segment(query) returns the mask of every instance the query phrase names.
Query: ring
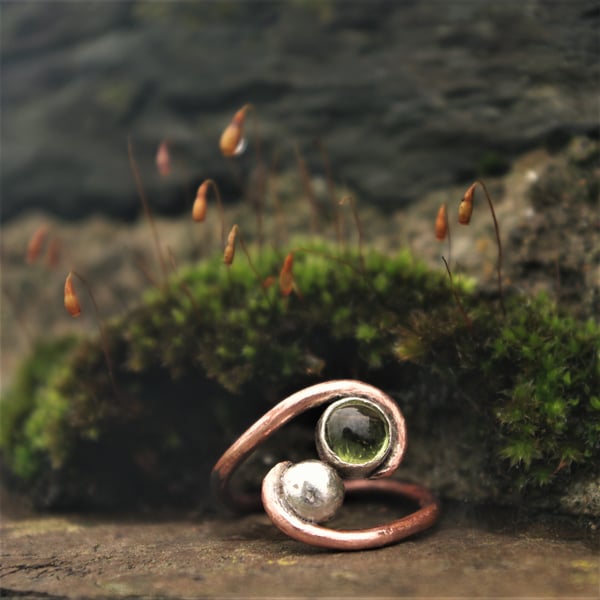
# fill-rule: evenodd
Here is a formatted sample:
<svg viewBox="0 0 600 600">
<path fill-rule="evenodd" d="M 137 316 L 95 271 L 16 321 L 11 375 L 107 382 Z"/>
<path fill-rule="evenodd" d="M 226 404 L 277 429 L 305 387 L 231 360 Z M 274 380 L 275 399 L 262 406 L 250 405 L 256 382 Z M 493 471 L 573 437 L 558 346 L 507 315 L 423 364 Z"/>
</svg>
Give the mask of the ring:
<svg viewBox="0 0 600 600">
<path fill-rule="evenodd" d="M 262 505 L 275 526 L 294 539 L 319 547 L 342 550 L 358 550 L 385 546 L 427 529 L 435 523 L 440 513 L 439 501 L 428 489 L 420 485 L 389 478 L 398 467 L 406 450 L 406 430 L 404 418 L 395 402 L 381 390 L 359 381 L 351 380 L 334 380 L 305 388 L 286 398 L 266 413 L 233 443 L 215 464 L 211 477 L 212 492 L 222 503 L 239 510 L 253 510 Z M 308 460 L 294 464 L 288 461 L 277 463 L 264 477 L 261 496 L 233 492 L 230 485 L 232 476 L 248 456 L 264 441 L 295 417 L 308 410 L 329 403 L 318 423 L 316 430 L 316 445 L 320 460 Z M 346 493 L 366 493 L 390 495 L 409 500 L 420 506 L 416 512 L 396 520 L 370 528 L 347 530 L 332 529 L 319 525 L 333 517 L 342 504 Z"/>
</svg>

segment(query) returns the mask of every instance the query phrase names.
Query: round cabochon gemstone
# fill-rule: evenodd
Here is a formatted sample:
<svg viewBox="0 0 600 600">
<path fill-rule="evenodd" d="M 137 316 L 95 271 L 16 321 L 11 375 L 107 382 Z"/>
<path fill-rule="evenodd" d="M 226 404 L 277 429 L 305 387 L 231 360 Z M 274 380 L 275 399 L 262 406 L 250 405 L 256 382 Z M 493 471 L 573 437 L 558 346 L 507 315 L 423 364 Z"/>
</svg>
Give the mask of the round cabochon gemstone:
<svg viewBox="0 0 600 600">
<path fill-rule="evenodd" d="M 370 403 L 357 399 L 351 399 L 339 404 L 333 409 L 326 420 L 324 431 L 325 440 L 331 451 L 344 462 L 357 465 L 368 463 L 382 457 L 387 451 L 390 443 L 388 422 L 382 412 Z"/>
</svg>

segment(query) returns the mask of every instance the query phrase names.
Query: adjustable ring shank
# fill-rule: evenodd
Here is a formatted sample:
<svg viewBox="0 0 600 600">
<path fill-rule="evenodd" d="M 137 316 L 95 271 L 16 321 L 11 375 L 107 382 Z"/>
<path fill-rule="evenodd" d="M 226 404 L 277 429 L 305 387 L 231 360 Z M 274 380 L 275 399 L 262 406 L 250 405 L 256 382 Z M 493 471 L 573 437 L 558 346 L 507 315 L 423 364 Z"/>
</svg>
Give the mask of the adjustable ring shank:
<svg viewBox="0 0 600 600">
<path fill-rule="evenodd" d="M 278 528 L 289 536 L 299 541 L 324 548 L 342 550 L 360 550 L 380 547 L 394 543 L 428 528 L 435 523 L 439 516 L 440 510 L 439 502 L 427 489 L 419 485 L 392 479 L 367 480 L 348 480 L 344 482 L 347 493 L 360 492 L 389 494 L 414 501 L 420 506 L 419 510 L 404 517 L 375 527 L 351 530 L 335 530 L 302 520 L 286 507 L 280 488 L 281 473 L 287 468 L 287 462 L 277 464 L 263 480 L 262 497 L 264 508 L 271 520 Z"/>
<path fill-rule="evenodd" d="M 289 536 L 312 545 L 333 549 L 350 550 L 373 548 L 390 544 L 430 527 L 438 519 L 440 508 L 437 499 L 425 488 L 416 484 L 381 478 L 388 477 L 397 469 L 403 457 L 406 446 L 406 430 L 403 416 L 394 401 L 379 389 L 356 380 L 334 380 L 308 387 L 286 398 L 266 413 L 238 438 L 215 464 L 211 476 L 212 491 L 220 502 L 239 510 L 253 510 L 261 507 L 258 495 L 233 493 L 230 484 L 232 476 L 247 457 L 262 443 L 296 416 L 312 408 L 346 397 L 362 397 L 376 403 L 386 415 L 394 428 L 394 442 L 383 462 L 367 479 L 350 480 L 343 482 L 347 493 L 362 492 L 386 493 L 415 501 L 421 507 L 417 511 L 407 516 L 376 527 L 356 530 L 332 530 L 303 520 L 293 513 L 285 503 L 281 489 L 280 477 L 290 463 L 278 463 L 264 478 L 262 490 L 262 502 L 265 510 L 275 525 Z"/>
</svg>

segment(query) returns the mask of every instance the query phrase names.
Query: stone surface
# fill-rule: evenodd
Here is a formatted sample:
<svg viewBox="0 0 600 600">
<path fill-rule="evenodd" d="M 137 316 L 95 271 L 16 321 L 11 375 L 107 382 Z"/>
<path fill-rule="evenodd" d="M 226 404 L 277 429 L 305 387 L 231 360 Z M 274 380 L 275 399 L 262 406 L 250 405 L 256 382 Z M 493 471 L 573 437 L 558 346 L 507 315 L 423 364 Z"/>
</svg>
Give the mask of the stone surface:
<svg viewBox="0 0 600 600">
<path fill-rule="evenodd" d="M 104 520 L 88 516 L 3 518 L 0 532 L 3 540 L 0 573 L 0 593 L 3 597 L 34 598 L 101 598 L 300 597 L 424 597 L 585 598 L 597 597 L 599 568 L 597 531 L 581 529 L 566 519 L 525 516 L 518 511 L 503 511 L 459 505 L 446 505 L 440 522 L 432 530 L 391 547 L 365 552 L 331 552 L 309 547 L 283 536 L 263 514 L 241 517 L 161 516 L 132 516 Z M 352 528 L 389 520 L 404 510 L 369 502 L 345 506 L 335 525 Z"/>
<path fill-rule="evenodd" d="M 516 155 L 541 145 L 559 145 L 572 133 L 598 131 L 597 106 L 600 70 L 597 33 L 600 15 L 594 0 L 547 2 L 532 0 L 485 3 L 473 0 L 452 3 L 376 0 L 369 2 L 246 2 L 242 1 L 190 2 L 38 2 L 26 1 L 2 3 L 2 219 L 7 219 L 35 207 L 72 219 L 97 212 L 129 219 L 140 211 L 126 154 L 126 138 L 131 135 L 153 207 L 169 214 L 188 206 L 190 190 L 207 176 L 217 179 L 228 202 L 244 195 L 217 147 L 219 136 L 237 109 L 247 102 L 256 104 L 265 157 L 278 150 L 277 170 L 295 170 L 294 141 L 305 153 L 312 172 L 326 172 L 314 139 L 323 139 L 338 180 L 347 182 L 368 203 L 395 208 L 422 197 L 427 192 L 452 183 L 467 184 L 474 174 L 487 175 L 504 171 Z M 159 179 L 153 160 L 160 141 L 170 140 L 173 168 L 169 179 Z M 250 151 L 232 168 L 243 185 L 255 160 L 250 121 Z"/>
</svg>

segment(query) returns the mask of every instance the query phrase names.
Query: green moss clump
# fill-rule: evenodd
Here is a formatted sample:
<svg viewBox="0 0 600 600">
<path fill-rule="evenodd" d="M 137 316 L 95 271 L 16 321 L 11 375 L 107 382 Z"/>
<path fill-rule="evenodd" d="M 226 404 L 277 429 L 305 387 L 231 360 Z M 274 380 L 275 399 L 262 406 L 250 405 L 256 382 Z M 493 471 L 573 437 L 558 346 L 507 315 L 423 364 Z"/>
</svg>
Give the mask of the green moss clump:
<svg viewBox="0 0 600 600">
<path fill-rule="evenodd" d="M 2 400 L 0 426 L 0 448 L 4 449 L 3 458 L 7 466 L 18 478 L 31 479 L 41 468 L 41 456 L 52 448 L 59 447 L 67 451 L 61 440 L 52 439 L 56 433 L 56 424 L 62 422 L 66 406 L 64 402 L 57 398 L 50 391 L 64 361 L 76 344 L 76 337 L 66 337 L 57 340 L 45 341 L 37 344 L 28 360 L 19 369 L 11 388 Z"/>
<path fill-rule="evenodd" d="M 508 323 L 503 325 L 492 347 L 493 351 L 485 368 L 490 374 L 496 369 L 509 373 L 509 377 L 497 378 L 501 386 L 504 381 L 512 386 L 505 389 L 495 408 L 497 418 L 501 428 L 499 456 L 508 460 L 512 467 L 522 467 L 518 482 L 523 485 L 531 482 L 542 485 L 548 483 L 556 473 L 576 463 L 593 468 L 600 455 L 600 330 L 595 322 L 579 323 L 566 316 L 559 316 L 546 296 L 540 296 L 523 310 L 514 313 Z"/>
<path fill-rule="evenodd" d="M 2 451 L 7 463 L 20 478 L 34 483 L 42 504 L 122 504 L 137 499 L 191 498 L 205 496 L 208 470 L 228 439 L 286 394 L 322 379 L 344 377 L 361 378 L 375 382 L 402 369 L 392 352 L 398 326 L 415 309 L 434 310 L 451 302 L 447 280 L 441 272 L 430 272 L 405 250 L 392 258 L 369 251 L 360 261 L 354 251 L 339 255 L 331 245 L 311 243 L 295 253 L 294 274 L 299 293 L 283 299 L 276 280 L 284 255 L 264 248 L 253 260 L 261 277 L 273 276 L 276 282 L 266 290 L 249 267 L 242 252 L 229 269 L 216 257 L 179 271 L 163 288 L 149 291 L 136 309 L 106 325 L 105 332 L 114 369 L 117 390 L 113 390 L 99 340 L 83 340 L 67 356 L 46 357 L 54 371 L 37 390 L 33 405 L 25 388 L 17 386 L 3 402 L 7 435 L 2 439 Z M 61 498 L 48 499 L 50 484 L 62 494 Z"/>
<path fill-rule="evenodd" d="M 459 391 L 482 433 L 481 448 L 488 452 L 490 468 L 506 487 L 528 489 L 567 482 L 575 467 L 593 473 L 600 458 L 600 327 L 591 320 L 584 324 L 558 312 L 554 304 L 547 296 L 541 295 L 534 299 L 510 298 L 506 319 L 479 308 L 473 311 L 472 329 L 449 314 L 443 327 L 437 319 L 434 324 L 422 317 L 414 320 L 411 332 L 402 339 L 396 350 L 401 359 L 412 358 L 436 370 Z"/>
<path fill-rule="evenodd" d="M 432 422 L 453 423 L 449 439 L 460 438 L 484 458 L 497 488 L 522 493 L 551 484 L 560 490 L 576 472 L 592 472 L 600 457 L 600 405 L 599 330 L 596 323 L 582 323 L 558 313 L 549 298 L 506 298 L 506 317 L 458 276 L 454 279 L 473 324 L 469 327 L 456 305 L 444 272 L 432 272 L 405 251 L 389 257 L 370 250 L 363 258 L 350 250 L 340 254 L 332 245 L 312 242 L 295 252 L 294 275 L 299 294 L 282 297 L 276 281 L 285 254 L 264 247 L 254 260 L 259 279 L 240 253 L 231 269 L 224 266 L 219 256 L 180 270 L 164 287 L 148 292 L 137 308 L 105 326 L 117 387 L 112 386 L 99 340 L 89 339 L 36 353 L 25 367 L 23 376 L 3 402 L 1 449 L 4 462 L 29 488 L 38 505 L 112 507 L 144 503 L 192 504 L 206 498 L 210 467 L 222 451 L 245 427 L 285 395 L 320 380 L 356 377 L 394 393 L 404 389 L 415 390 L 401 399 L 412 437 L 428 438 Z M 276 283 L 264 288 L 263 280 L 272 275 Z"/>
</svg>

